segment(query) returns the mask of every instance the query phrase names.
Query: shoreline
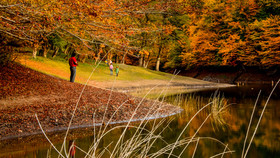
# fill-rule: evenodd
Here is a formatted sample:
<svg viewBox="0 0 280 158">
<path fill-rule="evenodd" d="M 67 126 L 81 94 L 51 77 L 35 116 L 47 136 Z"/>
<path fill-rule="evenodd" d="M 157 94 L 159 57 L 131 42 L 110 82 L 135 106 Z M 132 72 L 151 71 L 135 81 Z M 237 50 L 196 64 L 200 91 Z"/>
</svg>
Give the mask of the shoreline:
<svg viewBox="0 0 280 158">
<path fill-rule="evenodd" d="M 89 82 L 89 85 L 103 89 L 116 91 L 117 92 L 125 93 L 131 95 L 140 97 L 149 96 L 153 96 L 148 98 L 154 98 L 154 96 L 158 96 L 159 98 L 159 94 L 164 93 L 164 95 L 171 95 L 181 93 L 188 93 L 200 90 L 206 89 L 227 88 L 231 87 L 235 87 L 237 85 L 226 83 L 218 83 L 200 80 L 198 79 L 194 79 L 194 81 L 186 81 L 181 79 L 170 81 L 162 80 L 158 80 L 154 79 L 156 80 L 152 80 L 132 81 L 131 82 L 125 81 L 116 81 L 116 83 L 112 82 L 99 82 L 95 81 L 93 82 Z"/>
<path fill-rule="evenodd" d="M 128 121 L 130 120 L 121 120 L 108 123 L 104 123 L 107 125 L 112 126 L 110 125 L 115 125 L 129 123 L 135 123 L 143 121 L 149 121 L 158 119 L 165 118 L 179 114 L 184 110 L 182 109 L 178 109 L 178 111 L 172 113 L 160 115 L 153 116 L 148 118 L 140 119 L 142 118 L 135 119 Z M 26 133 L 22 135 L 13 135 L 6 137 L 2 137 L 0 140 L 3 141 L 8 141 L 13 139 L 17 139 L 27 137 L 39 135 L 42 135 L 43 137 L 43 132 L 41 131 L 37 131 L 39 132 L 27 133 Z M 90 129 L 95 127 L 99 127 L 105 124 L 103 123 L 97 123 L 93 125 L 86 125 L 72 126 L 68 129 L 71 130 L 75 130 Z M 60 127 L 62 128 L 50 129 L 46 129 L 45 132 L 48 133 L 60 132 L 67 131 L 68 127 Z"/>
<path fill-rule="evenodd" d="M 178 93 L 178 88 L 181 89 L 188 89 L 188 91 L 184 90 L 182 91 L 187 93 L 189 92 L 198 91 L 203 89 L 216 88 L 225 88 L 234 86 L 236 85 L 224 84 L 220 84 L 212 83 L 214 84 L 194 85 L 189 85 L 181 86 L 183 85 L 177 86 L 171 86 L 169 87 L 171 91 L 176 90 L 176 93 Z M 146 120 L 147 121 L 157 119 L 164 118 L 176 115 L 182 112 L 184 110 L 180 108 L 179 109 L 174 105 L 168 104 L 175 109 L 172 109 L 177 111 L 173 112 L 163 113 L 159 115 L 154 115 L 147 118 L 136 118 L 131 120 L 131 123 L 136 123 L 140 121 Z M 1 137 L 0 139 L 1 141 L 6 140 L 6 141 L 10 139 L 17 139 L 22 137 L 26 137 L 38 135 L 42 135 L 43 133 L 42 131 L 38 131 L 36 132 L 26 133 L 18 135 L 12 135 L 5 137 Z M 141 91 L 144 89 L 139 89 L 139 87 L 125 87 L 127 88 L 121 87 L 123 88 L 119 88 L 115 91 L 118 93 L 128 93 L 129 89 L 129 93 L 134 92 Z M 88 128 L 99 127 L 103 124 L 99 122 L 94 125 L 89 125 L 83 124 L 85 125 L 79 125 L 72 126 L 68 129 L 72 130 L 75 129 L 81 129 Z M 50 129 L 45 129 L 45 132 L 48 133 L 58 132 L 65 131 L 69 128 L 68 127 L 58 127 L 60 128 Z M 128 120 L 116 120 L 111 122 L 107 125 L 111 125 L 127 123 L 130 121 Z M 166 87 L 166 85 L 161 85 L 158 87 Z M 149 85 L 148 87 L 147 85 L 148 90 L 150 89 Z M 153 99 L 152 102 L 154 101 Z M 163 103 L 166 104 L 168 103 Z"/>
<path fill-rule="evenodd" d="M 39 128 L 37 121 L 34 116 L 36 112 L 43 127 L 48 132 L 66 129 L 76 105 L 77 109 L 71 127 L 73 129 L 82 127 L 87 129 L 92 123 L 92 118 L 94 115 L 95 122 L 100 123 L 104 116 L 106 122 L 112 118 L 112 122 L 121 123 L 130 119 L 132 115 L 134 121 L 150 118 L 156 119 L 158 118 L 155 114 L 146 115 L 149 111 L 159 109 L 159 116 L 166 117 L 179 113 L 182 109 L 180 107 L 165 103 L 158 102 L 145 98 L 136 97 L 128 94 L 116 92 L 122 83 L 112 89 L 107 91 L 105 86 L 100 88 L 94 87 L 90 85 L 85 87 L 83 84 L 69 82 L 65 80 L 50 76 L 25 67 L 18 64 L 12 64 L 4 68 L 0 75 L 0 82 L 2 85 L 0 88 L 1 93 L 0 102 L 2 105 L 0 109 L 0 140 L 11 138 L 21 137 L 25 135 L 31 135 L 34 133 L 42 132 Z M 194 80 L 198 85 L 189 84 L 185 81 L 178 82 L 172 81 L 170 87 L 179 87 L 184 89 L 188 86 L 199 87 L 205 87 L 230 86 L 228 85 L 206 82 L 202 81 L 199 85 L 199 80 Z M 161 87 L 166 87 L 167 80 L 160 83 L 156 80 L 153 81 L 130 82 L 134 84 L 140 84 L 140 87 L 148 87 L 155 83 Z M 106 85 L 111 86 L 108 82 Z M 134 115 L 135 108 L 137 110 Z M 82 97 L 80 95 L 82 91 Z"/>
</svg>

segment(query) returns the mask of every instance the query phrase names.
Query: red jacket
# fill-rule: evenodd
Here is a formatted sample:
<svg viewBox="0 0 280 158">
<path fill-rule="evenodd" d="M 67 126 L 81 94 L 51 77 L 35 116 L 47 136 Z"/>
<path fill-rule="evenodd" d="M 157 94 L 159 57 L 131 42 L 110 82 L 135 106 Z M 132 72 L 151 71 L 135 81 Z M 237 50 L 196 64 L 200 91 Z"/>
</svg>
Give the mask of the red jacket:
<svg viewBox="0 0 280 158">
<path fill-rule="evenodd" d="M 78 65 L 77 62 L 76 58 L 75 57 L 71 57 L 69 60 L 69 63 L 70 67 L 76 67 Z"/>
</svg>

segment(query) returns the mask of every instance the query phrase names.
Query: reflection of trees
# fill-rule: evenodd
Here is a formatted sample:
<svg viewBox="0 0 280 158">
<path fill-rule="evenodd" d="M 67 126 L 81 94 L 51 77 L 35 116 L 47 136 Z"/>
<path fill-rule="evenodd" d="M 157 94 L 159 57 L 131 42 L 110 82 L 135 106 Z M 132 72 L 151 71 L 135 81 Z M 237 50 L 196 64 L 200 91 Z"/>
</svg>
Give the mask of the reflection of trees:
<svg viewBox="0 0 280 158">
<path fill-rule="evenodd" d="M 243 145 L 247 129 L 255 101 L 255 99 L 244 99 L 237 101 L 240 103 L 231 105 L 227 110 L 227 112 L 223 114 L 223 118 L 227 124 L 227 128 L 224 130 L 214 130 L 210 120 L 200 129 L 198 136 L 207 136 L 216 138 L 225 143 L 228 144 L 230 149 L 235 150 L 235 153 L 231 156 L 236 157 L 240 157 L 242 152 Z M 280 151 L 280 139 L 279 135 L 280 131 L 280 107 L 276 106 L 280 102 L 277 100 L 271 100 L 261 121 L 261 123 L 253 140 L 253 143 L 249 151 L 248 158 L 258 154 L 262 155 L 262 152 L 269 152 L 270 154 L 274 151 Z M 186 97 L 190 100 L 181 100 L 185 103 L 181 105 L 185 110 L 184 111 L 177 120 L 177 125 L 172 126 L 172 129 L 179 131 L 187 124 L 189 120 L 198 109 L 202 106 L 207 104 L 208 100 L 204 98 Z M 214 142 L 209 142 L 204 140 L 199 143 L 199 148 L 197 152 L 201 152 L 202 157 L 208 157 L 216 152 L 221 152 L 221 146 L 220 146 Z M 193 135 L 206 117 L 209 113 L 209 108 L 203 111 L 193 120 L 184 137 L 188 137 Z M 261 100 L 259 100 L 250 131 L 248 139 L 250 140 L 257 123 L 266 100 L 264 96 Z M 232 103 L 236 103 L 237 100 L 231 98 L 228 100 L 228 104 Z M 189 151 L 190 156 L 193 151 Z"/>
<path fill-rule="evenodd" d="M 267 148 L 271 150 L 278 150 L 280 149 L 279 136 L 278 136 L 280 132 L 280 123 L 279 118 L 276 117 L 279 116 L 279 107 L 275 106 L 276 104 L 277 106 L 277 101 L 271 101 L 261 121 L 261 123 L 257 131 L 257 133 L 253 140 L 254 145 L 258 148 L 263 148 L 263 147 Z M 253 103 L 249 101 L 249 103 L 247 100 L 240 104 L 243 104 L 243 108 L 240 114 L 240 109 L 238 108 L 232 108 L 231 116 L 229 120 L 228 120 L 231 125 L 231 129 L 233 134 L 233 137 L 227 141 L 231 144 L 236 144 L 240 143 L 240 140 L 244 142 L 244 132 L 246 132 L 249 123 L 249 119 L 251 115 Z M 255 128 L 256 123 L 260 116 L 260 114 L 266 101 L 267 100 L 261 100 L 260 103 L 257 107 L 252 126 L 250 130 L 249 140 L 251 137 L 252 133 Z M 239 140 L 234 137 L 239 137 L 241 138 Z"/>
</svg>

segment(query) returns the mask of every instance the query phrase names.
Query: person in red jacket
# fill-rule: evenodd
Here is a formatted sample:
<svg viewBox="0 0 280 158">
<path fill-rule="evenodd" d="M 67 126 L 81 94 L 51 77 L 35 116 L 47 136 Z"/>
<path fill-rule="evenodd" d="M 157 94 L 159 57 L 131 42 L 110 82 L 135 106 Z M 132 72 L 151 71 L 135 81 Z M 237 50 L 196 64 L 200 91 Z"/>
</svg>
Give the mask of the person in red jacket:
<svg viewBox="0 0 280 158">
<path fill-rule="evenodd" d="M 78 64 L 76 58 L 75 59 L 76 53 L 74 53 L 76 52 L 72 53 L 71 58 L 69 60 L 70 71 L 71 73 L 70 78 L 70 82 L 74 82 L 76 74 L 76 67 Z"/>
<path fill-rule="evenodd" d="M 75 140 L 73 141 L 74 140 L 70 140 L 69 143 L 69 154 L 70 158 L 75 158 L 76 149 Z"/>
</svg>

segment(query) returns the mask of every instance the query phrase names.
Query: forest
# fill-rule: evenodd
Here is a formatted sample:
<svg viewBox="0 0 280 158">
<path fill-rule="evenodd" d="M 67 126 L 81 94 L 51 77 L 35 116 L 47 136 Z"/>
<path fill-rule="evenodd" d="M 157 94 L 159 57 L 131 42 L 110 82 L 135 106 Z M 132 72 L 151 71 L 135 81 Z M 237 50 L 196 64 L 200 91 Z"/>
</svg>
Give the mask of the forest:
<svg viewBox="0 0 280 158">
<path fill-rule="evenodd" d="M 78 60 L 82 62 L 110 59 L 114 62 L 141 66 L 159 71 L 166 71 L 174 69 L 187 70 L 194 67 L 205 66 L 227 66 L 231 67 L 242 66 L 250 66 L 262 68 L 269 68 L 280 64 L 280 5 L 279 0 L 164 0 L 78 0 L 0 0 L 0 40 L 1 46 L 0 63 L 3 64 L 14 59 L 18 55 L 26 53 L 32 53 L 34 59 L 37 55 L 53 58 L 59 55 L 66 59 L 73 51 L 79 53 Z"/>
</svg>

